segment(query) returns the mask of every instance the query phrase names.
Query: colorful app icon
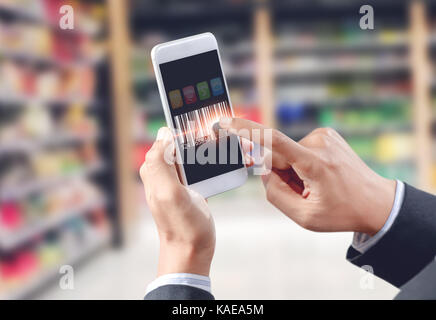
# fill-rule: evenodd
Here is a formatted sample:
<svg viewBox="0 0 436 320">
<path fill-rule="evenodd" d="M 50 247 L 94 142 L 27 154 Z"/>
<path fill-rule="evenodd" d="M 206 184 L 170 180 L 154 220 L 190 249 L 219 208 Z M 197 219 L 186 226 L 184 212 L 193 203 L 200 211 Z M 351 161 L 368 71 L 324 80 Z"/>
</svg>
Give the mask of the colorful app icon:
<svg viewBox="0 0 436 320">
<path fill-rule="evenodd" d="M 212 90 L 214 96 L 216 96 L 220 95 L 224 93 L 224 88 L 220 77 L 216 77 L 218 78 L 211 79 L 210 82 Z"/>
<path fill-rule="evenodd" d="M 210 98 L 211 95 L 210 92 L 208 84 L 206 81 L 202 81 L 204 82 L 201 82 L 196 85 L 200 100 L 204 100 Z"/>
<path fill-rule="evenodd" d="M 196 102 L 197 101 L 197 97 L 196 96 L 194 87 L 192 85 L 183 88 L 183 94 L 185 99 L 185 103 L 187 104 L 191 104 Z"/>
<path fill-rule="evenodd" d="M 175 109 L 179 108 L 183 106 L 183 102 L 180 90 L 177 89 L 169 92 L 169 96 L 172 108 Z"/>
</svg>

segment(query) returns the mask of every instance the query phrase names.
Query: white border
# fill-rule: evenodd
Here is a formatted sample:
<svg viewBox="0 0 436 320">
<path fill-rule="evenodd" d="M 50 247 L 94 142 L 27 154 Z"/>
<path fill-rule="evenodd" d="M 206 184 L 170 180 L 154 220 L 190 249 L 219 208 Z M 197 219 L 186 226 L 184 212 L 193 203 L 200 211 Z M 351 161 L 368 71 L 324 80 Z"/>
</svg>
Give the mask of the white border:
<svg viewBox="0 0 436 320">
<path fill-rule="evenodd" d="M 216 39 L 212 33 L 209 32 L 157 45 L 152 49 L 151 54 L 155 74 L 167 124 L 174 132 L 173 123 L 159 65 L 168 62 L 217 49 L 219 61 L 223 75 L 224 84 L 229 101 L 229 105 L 231 110 L 232 116 L 234 116 L 233 109 L 231 102 L 226 79 L 225 79 L 220 56 Z M 248 175 L 245 163 L 244 152 L 242 151 L 240 139 L 239 146 L 242 153 L 242 158 L 244 163 L 244 167 L 215 177 L 211 178 L 189 185 L 189 187 L 207 198 L 208 197 L 240 186 L 245 183 Z M 188 185 L 183 165 L 179 165 L 178 168 L 183 184 Z M 179 164 L 182 158 L 180 149 L 176 146 L 176 153 Z"/>
</svg>

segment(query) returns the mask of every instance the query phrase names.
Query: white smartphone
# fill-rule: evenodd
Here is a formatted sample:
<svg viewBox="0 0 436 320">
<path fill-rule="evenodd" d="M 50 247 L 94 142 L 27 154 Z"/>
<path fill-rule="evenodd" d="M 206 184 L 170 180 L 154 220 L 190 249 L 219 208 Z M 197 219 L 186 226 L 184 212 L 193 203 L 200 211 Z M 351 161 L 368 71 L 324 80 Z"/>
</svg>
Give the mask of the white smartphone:
<svg viewBox="0 0 436 320">
<path fill-rule="evenodd" d="M 216 39 L 212 33 L 204 33 L 189 37 L 157 45 L 152 50 L 151 55 L 159 91 L 167 123 L 175 138 L 179 175 L 183 183 L 199 193 L 206 198 L 213 195 L 235 188 L 243 184 L 247 178 L 247 171 L 241 146 L 240 139 L 234 135 L 217 135 L 212 127 L 222 117 L 233 117 L 234 115 L 228 92 L 226 80 L 223 73 Z"/>
</svg>

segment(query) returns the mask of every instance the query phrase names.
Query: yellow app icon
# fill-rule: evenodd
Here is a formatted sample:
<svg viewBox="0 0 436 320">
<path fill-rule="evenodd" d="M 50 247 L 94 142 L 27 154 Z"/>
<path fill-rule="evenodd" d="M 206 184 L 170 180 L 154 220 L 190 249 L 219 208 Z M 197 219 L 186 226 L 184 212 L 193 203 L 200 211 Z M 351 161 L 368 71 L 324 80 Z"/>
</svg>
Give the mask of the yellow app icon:
<svg viewBox="0 0 436 320">
<path fill-rule="evenodd" d="M 179 108 L 183 106 L 183 102 L 180 90 L 177 89 L 169 92 L 169 97 L 172 108 L 175 109 Z"/>
</svg>

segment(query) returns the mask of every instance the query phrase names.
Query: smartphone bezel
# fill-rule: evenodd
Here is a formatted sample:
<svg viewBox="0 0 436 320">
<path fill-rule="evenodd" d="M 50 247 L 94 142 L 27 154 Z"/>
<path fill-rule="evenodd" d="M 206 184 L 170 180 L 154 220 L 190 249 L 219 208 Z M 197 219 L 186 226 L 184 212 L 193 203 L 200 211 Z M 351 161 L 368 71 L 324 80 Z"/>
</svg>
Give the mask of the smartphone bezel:
<svg viewBox="0 0 436 320">
<path fill-rule="evenodd" d="M 223 80 L 226 92 L 229 99 L 229 104 L 233 117 L 234 114 L 226 80 L 216 39 L 211 32 L 201 34 L 164 43 L 155 46 L 151 52 L 152 61 L 167 124 L 174 133 L 174 128 L 169 104 L 167 99 L 166 92 L 162 78 L 159 65 L 165 63 L 203 53 L 213 50 L 217 50 L 220 65 L 223 75 Z M 248 175 L 245 161 L 244 162 L 244 167 L 195 183 L 188 185 L 185 172 L 183 165 L 178 165 L 179 174 L 183 184 L 196 191 L 206 198 L 229 190 L 240 186 L 245 183 Z M 181 151 L 176 143 L 176 156 L 179 164 L 182 162 Z M 240 139 L 239 140 L 239 147 L 241 151 L 243 159 L 245 160 Z"/>
</svg>

